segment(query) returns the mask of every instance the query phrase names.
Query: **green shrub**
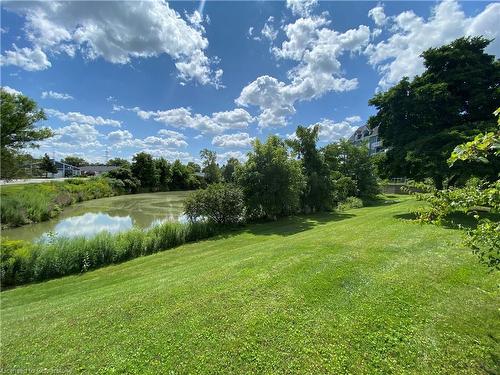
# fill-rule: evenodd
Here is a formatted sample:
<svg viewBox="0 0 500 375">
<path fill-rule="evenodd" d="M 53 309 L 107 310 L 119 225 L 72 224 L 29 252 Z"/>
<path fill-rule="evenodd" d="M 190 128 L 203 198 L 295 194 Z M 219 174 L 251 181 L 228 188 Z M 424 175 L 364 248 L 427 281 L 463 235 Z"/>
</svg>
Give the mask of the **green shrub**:
<svg viewBox="0 0 500 375">
<path fill-rule="evenodd" d="M 70 238 L 50 238 L 46 241 L 30 244 L 20 241 L 3 241 L 2 246 L 2 255 L 0 266 L 2 287 L 14 286 L 36 281 L 46 280 L 72 274 L 78 274 L 107 265 L 118 263 L 141 256 L 147 255 L 178 246 L 185 243 L 200 240 L 220 233 L 222 227 L 211 223 L 172 223 L 168 222 L 145 231 L 135 228 L 129 231 L 115 234 L 102 232 L 91 238 L 80 237 Z"/>
<path fill-rule="evenodd" d="M 492 269 L 500 270 L 500 222 L 493 222 L 489 220 L 483 220 L 478 224 L 477 228 L 468 231 L 464 243 L 472 249 L 473 253 L 477 255 L 481 263 L 486 265 Z"/>
<path fill-rule="evenodd" d="M 339 211 L 343 211 L 348 209 L 357 208 L 362 208 L 363 206 L 363 201 L 360 199 L 356 197 L 347 197 L 345 201 L 339 203 L 337 208 Z"/>
<path fill-rule="evenodd" d="M 234 185 L 219 183 L 210 185 L 206 189 L 193 192 L 187 197 L 184 203 L 184 210 L 186 215 L 192 223 L 201 220 L 206 220 L 215 223 L 225 225 L 238 223 L 243 220 L 244 214 L 244 198 L 243 191 Z"/>
<path fill-rule="evenodd" d="M 1 244 L 0 271 L 0 280 L 2 288 L 9 285 L 15 285 L 24 282 L 26 269 L 30 264 L 30 250 L 31 244 L 28 242 L 20 240 L 10 241 L 12 240 L 2 240 Z"/>
<path fill-rule="evenodd" d="M 14 226 L 19 226 L 28 223 L 27 215 L 20 202 L 12 197 L 2 197 L 1 201 L 0 210 L 0 214 L 2 225 L 8 223 Z"/>
</svg>

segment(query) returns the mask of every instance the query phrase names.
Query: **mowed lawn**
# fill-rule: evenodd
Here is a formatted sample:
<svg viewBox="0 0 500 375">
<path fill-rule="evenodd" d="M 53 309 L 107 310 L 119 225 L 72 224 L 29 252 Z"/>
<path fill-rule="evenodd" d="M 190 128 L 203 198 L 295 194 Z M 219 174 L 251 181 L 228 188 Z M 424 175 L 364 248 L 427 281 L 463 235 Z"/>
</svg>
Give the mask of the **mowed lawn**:
<svg viewBox="0 0 500 375">
<path fill-rule="evenodd" d="M 461 232 L 429 225 L 421 225 L 406 220 L 408 209 L 419 203 L 398 196 L 403 201 L 338 213 L 292 218 L 272 223 L 252 225 L 226 236 L 193 244 L 79 275 L 1 292 L 1 370 L 61 373 L 221 374 L 274 374 L 483 374 L 499 372 L 500 302 L 498 288 L 499 272 L 489 273 L 468 250 L 460 246 Z"/>
</svg>

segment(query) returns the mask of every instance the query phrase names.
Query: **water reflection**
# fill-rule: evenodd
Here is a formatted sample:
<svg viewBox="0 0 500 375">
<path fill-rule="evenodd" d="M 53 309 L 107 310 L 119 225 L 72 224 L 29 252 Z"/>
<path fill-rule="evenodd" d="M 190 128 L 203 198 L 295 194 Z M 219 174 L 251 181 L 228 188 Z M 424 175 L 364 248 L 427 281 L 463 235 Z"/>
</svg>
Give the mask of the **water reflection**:
<svg viewBox="0 0 500 375">
<path fill-rule="evenodd" d="M 88 237 L 103 231 L 115 233 L 131 229 L 133 227 L 147 229 L 167 221 L 179 222 L 185 222 L 186 218 L 182 215 L 183 207 L 183 202 L 188 192 L 167 192 L 163 193 L 154 193 L 120 196 L 89 201 L 77 204 L 64 210 L 60 216 L 49 221 L 1 231 L 2 237 L 32 241 L 43 239 L 52 234 L 65 237 L 84 236 Z"/>
<path fill-rule="evenodd" d="M 63 220 L 56 225 L 53 232 L 56 236 L 65 237 L 72 237 L 81 236 L 90 237 L 100 232 L 106 231 L 110 233 L 117 233 L 131 229 L 133 226 L 132 218 L 129 216 L 123 217 L 117 216 L 113 216 L 103 213 L 87 213 L 83 215 L 69 218 Z M 44 233 L 41 237 L 46 238 L 49 233 Z"/>
</svg>

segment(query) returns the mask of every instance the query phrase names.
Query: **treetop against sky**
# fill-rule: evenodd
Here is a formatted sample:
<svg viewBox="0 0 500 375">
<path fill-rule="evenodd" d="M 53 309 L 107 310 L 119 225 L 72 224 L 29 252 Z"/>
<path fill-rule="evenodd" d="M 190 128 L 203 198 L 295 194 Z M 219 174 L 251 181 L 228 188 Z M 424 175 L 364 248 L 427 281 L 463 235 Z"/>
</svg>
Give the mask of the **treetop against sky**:
<svg viewBox="0 0 500 375">
<path fill-rule="evenodd" d="M 69 155 L 80 156 L 92 161 L 104 161 L 106 149 L 110 156 L 128 158 L 140 151 L 183 161 L 199 161 L 199 151 L 205 147 L 217 151 L 220 161 L 233 157 L 244 158 L 254 138 L 263 139 L 271 134 L 291 137 L 298 125 L 320 125 L 320 145 L 348 136 L 375 111 L 366 104 L 376 91 L 385 90 L 404 77 L 422 73 L 424 69 L 420 55 L 427 48 L 440 46 L 462 36 L 482 35 L 497 39 L 490 44 L 486 52 L 500 56 L 500 42 L 497 23 L 500 18 L 500 3 L 484 2 L 318 2 L 313 0 L 278 2 L 168 2 L 146 1 L 2 3 L 1 56 L 2 86 L 9 91 L 22 93 L 33 98 L 44 108 L 48 118 L 44 125 L 51 127 L 58 135 L 42 143 L 35 153 L 41 155 L 46 152 L 59 158 Z"/>
</svg>

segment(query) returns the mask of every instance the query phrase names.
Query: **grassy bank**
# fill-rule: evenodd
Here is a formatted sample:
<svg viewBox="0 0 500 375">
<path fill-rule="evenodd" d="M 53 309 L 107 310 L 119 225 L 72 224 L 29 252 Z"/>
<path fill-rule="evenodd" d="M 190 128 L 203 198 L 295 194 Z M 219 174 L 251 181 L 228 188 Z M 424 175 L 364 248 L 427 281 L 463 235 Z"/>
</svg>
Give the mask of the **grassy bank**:
<svg viewBox="0 0 500 375">
<path fill-rule="evenodd" d="M 127 260 L 169 249 L 187 243 L 207 238 L 221 232 L 222 227 L 213 224 L 203 223 L 178 223 L 166 222 L 145 231 L 138 228 L 121 233 L 111 234 L 107 232 L 102 232 L 90 238 L 80 237 L 67 238 L 63 237 L 58 237 L 42 242 L 31 243 L 24 241 L 2 241 L 2 252 L 0 262 L 0 276 L 2 289 L 10 287 L 69 275 L 82 273 L 108 265 L 120 263 Z"/>
<path fill-rule="evenodd" d="M 87 273 L 5 291 L 0 294 L 2 319 L 1 331 L 2 345 L 1 368 L 4 372 L 20 369 L 75 373 L 191 373 L 404 374 L 484 374 L 498 372 L 499 312 L 498 273 L 488 273 L 468 250 L 460 247 L 460 232 L 430 225 L 420 225 L 405 220 L 414 201 L 344 211 L 340 213 L 293 218 L 271 223 L 250 225 L 238 233 L 199 242 Z"/>
<path fill-rule="evenodd" d="M 0 196 L 1 200 L 0 213 L 2 227 L 17 226 L 49 220 L 49 219 L 58 215 L 63 208 L 77 202 L 106 197 L 124 193 L 115 180 L 99 177 L 84 179 L 73 179 L 48 183 L 11 185 L 2 186 Z"/>
</svg>

